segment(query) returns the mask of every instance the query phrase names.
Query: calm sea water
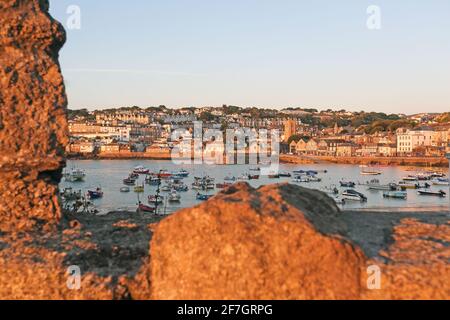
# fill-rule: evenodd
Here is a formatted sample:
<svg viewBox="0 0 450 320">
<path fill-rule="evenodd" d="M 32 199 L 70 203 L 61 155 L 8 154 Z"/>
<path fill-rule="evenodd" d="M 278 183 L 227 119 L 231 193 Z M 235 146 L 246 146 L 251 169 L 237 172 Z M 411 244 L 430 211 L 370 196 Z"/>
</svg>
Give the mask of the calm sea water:
<svg viewBox="0 0 450 320">
<path fill-rule="evenodd" d="M 177 171 L 184 169 L 190 172 L 190 176 L 183 181 L 190 187 L 194 181 L 194 177 L 208 175 L 215 178 L 217 183 L 221 183 L 227 175 L 238 177 L 245 173 L 251 173 L 249 169 L 255 167 L 250 165 L 214 166 L 176 165 L 169 161 L 121 160 L 88 160 L 74 160 L 68 162 L 67 168 L 79 168 L 85 170 L 87 174 L 84 182 L 73 183 L 62 181 L 60 188 L 70 187 L 85 192 L 101 186 L 104 192 L 104 198 L 94 201 L 95 206 L 103 213 L 116 210 L 126 210 L 135 211 L 138 200 L 138 196 L 131 187 L 131 193 L 121 193 L 120 188 L 124 186 L 122 182 L 135 167 L 141 165 L 146 167 L 155 172 L 160 170 Z M 322 164 L 314 165 L 281 165 L 281 171 L 307 170 L 328 171 L 318 175 L 322 180 L 321 182 L 299 184 L 305 187 L 313 189 L 319 189 L 336 185 L 343 179 L 358 183 L 364 183 L 376 177 L 382 183 L 398 182 L 406 175 L 416 173 L 409 171 L 403 167 L 382 167 L 383 174 L 377 177 L 365 176 L 360 175 L 360 168 L 356 165 Z M 368 198 L 368 203 L 350 202 L 340 206 L 345 209 L 378 208 L 432 208 L 449 209 L 449 197 L 444 198 L 419 196 L 416 190 L 408 190 L 408 200 L 384 199 L 382 191 L 369 191 L 366 186 L 358 185 L 355 189 L 365 194 Z M 196 200 L 197 190 L 191 190 L 181 193 L 182 199 L 180 204 L 166 204 L 166 213 L 170 213 L 182 208 L 191 207 L 201 202 Z M 258 180 L 248 181 L 253 187 L 281 182 L 291 182 L 292 178 L 283 178 L 275 180 L 263 177 Z M 156 187 L 146 185 L 144 194 L 139 195 L 142 202 L 146 204 L 148 195 L 155 194 Z M 439 191 L 443 189 L 448 193 L 448 186 L 432 186 L 431 190 Z M 142 184 L 145 179 L 142 175 L 138 183 Z M 217 189 L 208 193 L 212 194 L 221 191 Z M 343 191 L 346 188 L 339 188 Z"/>
</svg>

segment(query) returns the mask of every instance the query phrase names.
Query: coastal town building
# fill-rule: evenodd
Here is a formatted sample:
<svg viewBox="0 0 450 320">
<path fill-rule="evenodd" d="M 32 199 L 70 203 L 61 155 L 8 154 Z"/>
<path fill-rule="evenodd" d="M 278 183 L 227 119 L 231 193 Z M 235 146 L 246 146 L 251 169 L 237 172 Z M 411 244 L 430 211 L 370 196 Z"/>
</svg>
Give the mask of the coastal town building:
<svg viewBox="0 0 450 320">
<path fill-rule="evenodd" d="M 417 148 L 422 147 L 427 147 L 432 146 L 433 142 L 433 138 L 435 137 L 435 132 L 428 128 L 420 128 L 411 130 L 402 128 L 397 130 L 397 152 L 402 155 L 412 154 Z"/>
<path fill-rule="evenodd" d="M 114 121 L 119 121 L 124 123 L 131 124 L 136 123 L 145 125 L 150 123 L 151 119 L 148 114 L 142 112 L 122 111 L 117 112 L 101 112 L 96 114 L 96 120 L 98 124 L 110 123 Z"/>
<path fill-rule="evenodd" d="M 288 141 L 290 137 L 294 136 L 297 132 L 297 121 L 293 120 L 286 120 L 284 123 L 284 141 L 286 142 Z"/>
</svg>

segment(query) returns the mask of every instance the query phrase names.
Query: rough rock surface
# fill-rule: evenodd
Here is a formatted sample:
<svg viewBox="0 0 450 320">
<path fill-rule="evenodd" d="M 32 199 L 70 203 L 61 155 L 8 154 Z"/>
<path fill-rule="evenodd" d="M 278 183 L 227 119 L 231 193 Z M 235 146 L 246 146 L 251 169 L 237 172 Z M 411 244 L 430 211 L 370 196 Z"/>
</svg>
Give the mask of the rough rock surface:
<svg viewBox="0 0 450 320">
<path fill-rule="evenodd" d="M 244 183 L 231 187 L 202 205 L 179 212 L 159 222 L 161 218 L 133 213 L 113 213 L 107 216 L 62 216 L 56 196 L 66 141 L 65 94 L 57 56 L 65 37 L 63 30 L 48 14 L 48 0 L 0 0 L 0 299 L 299 299 L 450 299 L 450 219 L 448 213 L 429 214 L 411 213 L 400 214 L 382 213 L 340 212 L 324 193 L 287 185 L 269 186 L 254 190 Z M 378 265 L 382 273 L 381 290 L 368 290 L 366 269 L 368 265 Z M 67 268 L 73 265 L 79 266 L 82 274 L 80 290 L 71 290 L 67 285 Z"/>
<path fill-rule="evenodd" d="M 67 104 L 63 80 L 58 62 L 58 52 L 65 40 L 65 33 L 62 27 L 48 15 L 48 0 L 1 0 L 0 5 L 0 195 L 0 230 L 30 229 L 39 224 L 49 226 L 49 222 L 55 224 L 61 215 L 56 199 L 56 187 L 63 162 L 63 153 L 67 138 L 65 109 Z"/>
<path fill-rule="evenodd" d="M 157 299 L 354 299 L 361 297 L 360 273 L 365 261 L 364 254 L 341 236 L 345 234 L 345 226 L 338 219 L 339 211 L 332 200 L 324 194 L 294 187 L 289 185 L 263 187 L 257 190 L 245 184 L 239 184 L 197 208 L 184 210 L 164 220 L 156 227 L 151 246 L 150 278 L 152 282 L 152 298 Z"/>
</svg>

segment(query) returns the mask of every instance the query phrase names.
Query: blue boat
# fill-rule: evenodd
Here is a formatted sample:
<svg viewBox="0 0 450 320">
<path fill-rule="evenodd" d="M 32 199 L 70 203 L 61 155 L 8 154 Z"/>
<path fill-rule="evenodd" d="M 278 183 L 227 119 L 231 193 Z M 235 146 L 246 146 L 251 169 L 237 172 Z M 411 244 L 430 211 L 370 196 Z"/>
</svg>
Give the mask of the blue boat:
<svg viewBox="0 0 450 320">
<path fill-rule="evenodd" d="M 172 177 L 177 178 L 185 178 L 189 177 L 189 172 L 183 169 L 177 172 L 172 172 Z"/>
<path fill-rule="evenodd" d="M 98 188 L 94 191 L 90 190 L 88 191 L 88 195 L 90 199 L 98 199 L 103 197 L 103 192 L 101 188 Z"/>
<path fill-rule="evenodd" d="M 207 195 L 198 193 L 196 197 L 197 200 L 202 201 L 206 201 L 213 197 L 213 195 Z"/>
</svg>

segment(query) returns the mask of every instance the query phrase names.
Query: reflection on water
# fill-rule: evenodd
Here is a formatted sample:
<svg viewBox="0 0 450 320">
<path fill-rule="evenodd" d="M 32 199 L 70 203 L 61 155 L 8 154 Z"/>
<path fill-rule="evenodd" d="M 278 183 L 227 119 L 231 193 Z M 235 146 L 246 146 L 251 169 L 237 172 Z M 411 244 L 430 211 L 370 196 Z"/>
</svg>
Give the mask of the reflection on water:
<svg viewBox="0 0 450 320">
<path fill-rule="evenodd" d="M 85 170 L 87 175 L 84 182 L 72 183 L 64 181 L 60 184 L 62 189 L 69 186 L 81 191 L 94 190 L 101 185 L 104 193 L 104 198 L 94 200 L 96 207 L 102 212 L 121 210 L 136 211 L 138 197 L 131 187 L 131 193 L 121 193 L 120 189 L 124 186 L 123 181 L 136 166 L 143 165 L 155 173 L 161 170 L 176 171 L 184 169 L 190 172 L 190 176 L 183 181 L 190 187 L 194 181 L 194 177 L 208 175 L 215 178 L 215 183 L 222 183 L 227 176 L 233 176 L 238 177 L 245 173 L 253 173 L 249 170 L 255 166 L 244 165 L 224 166 L 212 166 L 176 165 L 169 161 L 121 160 L 112 160 L 84 161 L 74 160 L 68 162 L 67 168 L 79 168 Z M 367 203 L 349 202 L 342 206 L 345 209 L 380 208 L 390 207 L 399 209 L 404 208 L 424 208 L 439 207 L 449 208 L 449 197 L 444 198 L 419 196 L 416 190 L 408 190 L 408 200 L 384 199 L 382 191 L 369 191 L 366 186 L 357 185 L 356 190 L 365 194 L 368 199 Z M 302 183 L 298 184 L 313 189 L 321 189 L 332 186 L 338 186 L 340 180 L 349 180 L 363 184 L 374 177 L 360 175 L 360 168 L 356 165 L 322 164 L 310 165 L 287 165 L 280 165 L 280 171 L 308 170 L 327 171 L 327 173 L 319 173 L 322 182 Z M 197 191 L 191 190 L 181 193 L 181 203 L 168 203 L 164 206 L 167 214 L 183 208 L 191 207 L 200 203 L 196 198 Z M 382 167 L 383 175 L 375 177 L 383 184 L 400 181 L 403 177 L 414 172 L 409 172 L 403 167 Z M 259 180 L 248 181 L 252 186 L 257 187 L 263 185 L 281 182 L 291 182 L 292 178 L 271 179 L 262 176 Z M 146 204 L 148 195 L 155 194 L 156 186 L 145 185 L 145 192 L 139 195 L 141 201 Z M 448 186 L 432 186 L 431 190 L 437 191 L 443 189 L 448 192 Z M 144 176 L 140 176 L 138 184 L 144 183 Z M 221 191 L 217 189 L 209 192 L 209 195 Z"/>
</svg>

